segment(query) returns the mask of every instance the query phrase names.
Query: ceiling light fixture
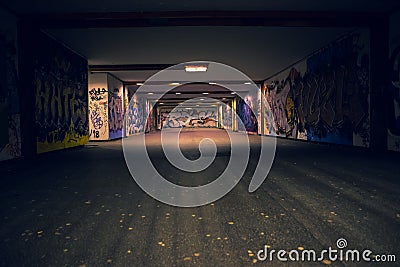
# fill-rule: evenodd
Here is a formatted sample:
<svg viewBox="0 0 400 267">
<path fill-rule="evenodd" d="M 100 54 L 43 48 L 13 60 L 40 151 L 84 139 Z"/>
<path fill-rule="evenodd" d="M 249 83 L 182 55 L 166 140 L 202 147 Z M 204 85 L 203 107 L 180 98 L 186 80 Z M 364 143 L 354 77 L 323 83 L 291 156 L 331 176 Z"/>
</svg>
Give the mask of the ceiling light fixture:
<svg viewBox="0 0 400 267">
<path fill-rule="evenodd" d="M 168 85 L 174 86 L 177 86 L 181 84 L 178 82 L 173 82 Z"/>
<path fill-rule="evenodd" d="M 139 82 L 135 84 L 138 86 L 142 86 L 143 84 L 144 83 L 139 83 Z"/>
<path fill-rule="evenodd" d="M 250 85 L 251 85 L 251 82 L 246 82 L 243 84 Z"/>
<path fill-rule="evenodd" d="M 153 93 L 151 92 L 147 93 L 150 95 L 153 95 Z"/>
<path fill-rule="evenodd" d="M 178 95 L 182 94 L 179 92 L 174 93 L 177 95 Z"/>
<path fill-rule="evenodd" d="M 206 99 L 201 98 L 200 100 L 202 101 Z"/>
<path fill-rule="evenodd" d="M 237 94 L 235 92 L 231 92 L 232 95 Z"/>
<path fill-rule="evenodd" d="M 208 95 L 210 93 L 206 92 L 201 93 L 204 95 Z"/>
<path fill-rule="evenodd" d="M 217 83 L 213 82 L 209 82 L 210 85 L 217 85 Z"/>
<path fill-rule="evenodd" d="M 188 72 L 206 72 L 207 70 L 207 66 L 185 66 L 185 71 Z"/>
</svg>

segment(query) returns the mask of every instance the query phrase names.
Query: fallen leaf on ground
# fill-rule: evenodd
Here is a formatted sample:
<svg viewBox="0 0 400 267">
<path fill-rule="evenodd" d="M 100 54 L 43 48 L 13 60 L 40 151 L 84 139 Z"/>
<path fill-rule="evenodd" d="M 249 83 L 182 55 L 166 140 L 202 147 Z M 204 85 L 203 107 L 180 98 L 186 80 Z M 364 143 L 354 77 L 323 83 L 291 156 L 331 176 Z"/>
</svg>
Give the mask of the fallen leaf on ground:
<svg viewBox="0 0 400 267">
<path fill-rule="evenodd" d="M 323 260 L 322 263 L 326 265 L 330 265 L 331 263 L 331 261 L 327 259 Z"/>
</svg>

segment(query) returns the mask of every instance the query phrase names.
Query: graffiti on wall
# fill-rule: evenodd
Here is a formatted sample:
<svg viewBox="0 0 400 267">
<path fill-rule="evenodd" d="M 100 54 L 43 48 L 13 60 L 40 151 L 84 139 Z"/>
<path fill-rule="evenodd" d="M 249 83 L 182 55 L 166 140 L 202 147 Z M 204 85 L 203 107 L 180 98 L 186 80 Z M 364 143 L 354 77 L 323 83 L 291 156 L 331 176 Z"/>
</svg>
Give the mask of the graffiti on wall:
<svg viewBox="0 0 400 267">
<path fill-rule="evenodd" d="M 88 140 L 89 136 L 87 116 L 88 105 L 87 84 L 87 61 L 67 49 L 46 36 L 41 34 L 38 40 L 40 49 L 35 53 L 34 79 L 36 94 L 36 108 L 35 117 L 37 144 L 37 151 L 39 153 L 81 145 L 85 144 Z"/>
<path fill-rule="evenodd" d="M 104 88 L 91 88 L 93 89 L 89 90 L 89 96 L 91 101 L 98 101 L 102 100 L 107 99 L 108 95 L 107 93 L 108 91 Z"/>
<path fill-rule="evenodd" d="M 108 102 L 109 110 L 108 114 L 109 120 L 109 138 L 111 139 L 120 138 L 122 137 L 123 125 L 123 118 L 124 114 L 123 107 L 123 99 L 122 90 L 119 88 L 114 88 L 113 87 L 112 92 L 109 92 L 109 97 Z"/>
<path fill-rule="evenodd" d="M 144 131 L 144 122 L 143 115 L 144 117 L 143 109 L 141 104 L 135 96 L 129 103 L 126 116 L 125 118 L 126 128 L 126 134 L 127 136 L 142 132 Z"/>
<path fill-rule="evenodd" d="M 232 129 L 232 111 L 231 104 L 228 104 L 223 106 L 222 119 L 222 125 L 224 129 Z"/>
<path fill-rule="evenodd" d="M 238 98 L 237 103 L 237 113 L 244 126 L 246 131 L 248 132 L 257 133 L 258 131 L 258 122 L 256 114 L 253 113 L 251 109 L 256 110 L 255 104 L 253 101 L 252 97 L 248 96 L 247 95 L 244 99 L 240 98 Z"/>
<path fill-rule="evenodd" d="M 388 150 L 400 151 L 400 46 L 397 46 L 393 51 L 390 60 L 390 78 L 387 95 L 388 103 L 387 105 L 388 109 Z"/>
<path fill-rule="evenodd" d="M 167 110 L 165 109 L 161 110 L 160 115 L 161 124 L 163 128 L 171 128 L 194 127 L 217 127 L 217 115 L 218 113 L 216 108 L 191 108 L 179 108 L 171 110 Z"/>
<path fill-rule="evenodd" d="M 315 141 L 353 145 L 369 146 L 369 129 L 369 53 L 362 52 L 367 44 L 361 42 L 360 33 L 352 33 L 332 43 L 326 47 L 318 51 L 298 64 L 306 64 L 306 70 L 303 74 L 298 70 L 297 65 L 286 71 L 286 77 L 280 80 L 275 77 L 268 79 L 264 85 L 265 96 L 273 114 L 274 120 L 274 130 L 277 135 L 290 138 L 305 139 Z"/>
<path fill-rule="evenodd" d="M 0 32 L 0 161 L 3 160 L 12 159 L 21 156 L 21 145 L 20 122 L 19 97 L 18 92 L 17 53 L 16 30 L 16 22 L 10 18 L 10 25 L 1 25 Z M 4 15 L 2 19 L 7 19 Z"/>
<path fill-rule="evenodd" d="M 90 131 L 89 136 L 90 140 L 108 140 L 108 93 L 107 89 L 103 88 L 91 88 L 89 91 L 89 127 Z"/>
</svg>

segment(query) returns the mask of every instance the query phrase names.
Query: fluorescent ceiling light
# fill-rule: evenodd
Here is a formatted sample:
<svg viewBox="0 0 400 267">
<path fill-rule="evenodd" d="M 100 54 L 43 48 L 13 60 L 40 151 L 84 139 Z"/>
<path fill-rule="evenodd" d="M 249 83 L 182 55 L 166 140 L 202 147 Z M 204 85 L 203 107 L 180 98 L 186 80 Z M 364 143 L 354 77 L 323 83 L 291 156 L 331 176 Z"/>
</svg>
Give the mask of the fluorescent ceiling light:
<svg viewBox="0 0 400 267">
<path fill-rule="evenodd" d="M 180 83 L 178 82 L 173 82 L 168 85 L 175 86 L 180 85 Z"/>
<path fill-rule="evenodd" d="M 252 83 L 250 82 L 246 82 L 243 84 L 249 85 Z"/>
<path fill-rule="evenodd" d="M 177 95 L 178 95 L 182 94 L 179 92 L 174 93 Z"/>
<path fill-rule="evenodd" d="M 185 71 L 188 72 L 206 72 L 207 70 L 207 66 L 185 66 Z"/>
<path fill-rule="evenodd" d="M 153 95 L 153 93 L 151 92 L 147 93 L 150 95 Z"/>
<path fill-rule="evenodd" d="M 235 92 L 231 92 L 232 95 L 237 94 Z"/>
<path fill-rule="evenodd" d="M 226 100 L 225 96 L 224 98 L 223 96 L 222 100 Z"/>
<path fill-rule="evenodd" d="M 203 101 L 205 99 L 202 98 L 199 100 Z"/>
<path fill-rule="evenodd" d="M 217 83 L 213 82 L 209 82 L 210 85 L 217 85 Z"/>
<path fill-rule="evenodd" d="M 136 83 L 136 85 L 140 86 L 144 84 L 142 83 Z"/>
<path fill-rule="evenodd" d="M 203 92 L 202 94 L 206 95 L 210 94 L 208 92 Z"/>
</svg>

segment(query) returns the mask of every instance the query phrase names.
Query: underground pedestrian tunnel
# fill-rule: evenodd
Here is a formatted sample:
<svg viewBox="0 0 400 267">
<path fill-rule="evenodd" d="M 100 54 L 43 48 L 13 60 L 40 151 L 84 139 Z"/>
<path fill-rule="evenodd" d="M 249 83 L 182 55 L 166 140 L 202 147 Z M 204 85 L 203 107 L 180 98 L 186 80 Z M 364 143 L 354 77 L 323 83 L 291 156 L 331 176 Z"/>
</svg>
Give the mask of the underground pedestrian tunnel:
<svg viewBox="0 0 400 267">
<path fill-rule="evenodd" d="M 0 7 L 0 142 L 1 204 L 0 214 L 1 266 L 283 266 L 289 262 L 295 266 L 373 266 L 378 260 L 386 261 L 387 266 L 395 266 L 399 259 L 400 191 L 398 169 L 400 145 L 399 112 L 399 3 L 391 0 L 352 4 L 342 0 L 324 4 L 301 0 L 295 3 L 203 1 L 198 3 L 151 1 L 147 3 L 116 1 L 112 3 L 62 3 L 14 1 L 2 0 Z M 320 252 L 331 247 L 346 253 L 347 249 L 360 250 L 360 259 L 330 257 Z M 267 254 L 272 250 L 296 251 L 291 254 Z M 302 254 L 316 251 L 315 258 L 301 259 Z M 232 70 L 222 75 L 218 68 Z M 361 253 L 365 249 L 372 251 L 367 256 Z"/>
</svg>

